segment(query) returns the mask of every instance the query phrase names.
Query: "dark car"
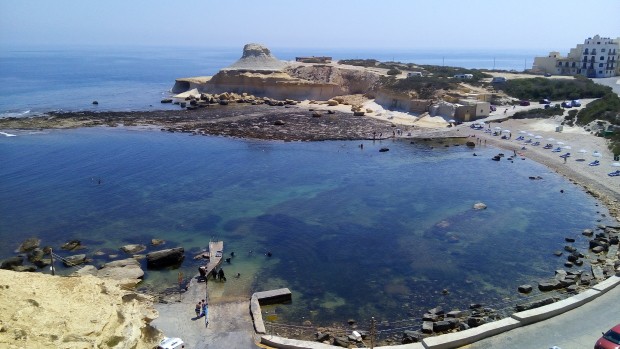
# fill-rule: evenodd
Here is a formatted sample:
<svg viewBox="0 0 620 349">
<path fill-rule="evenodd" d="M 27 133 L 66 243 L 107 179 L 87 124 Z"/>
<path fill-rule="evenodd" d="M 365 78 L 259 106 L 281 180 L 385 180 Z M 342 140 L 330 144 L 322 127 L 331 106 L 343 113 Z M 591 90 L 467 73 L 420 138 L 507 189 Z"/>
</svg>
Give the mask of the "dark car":
<svg viewBox="0 0 620 349">
<path fill-rule="evenodd" d="M 553 75 L 550 73 L 545 73 L 544 76 L 546 77 L 550 77 Z"/>
<path fill-rule="evenodd" d="M 490 105 L 490 111 L 496 111 L 497 110 L 496 106 L 492 105 Z"/>
<path fill-rule="evenodd" d="M 550 100 L 548 99 L 541 99 L 539 102 L 539 104 L 550 104 Z"/>
<path fill-rule="evenodd" d="M 572 106 L 575 107 L 581 107 L 581 102 L 578 100 L 572 100 L 571 103 Z"/>
<path fill-rule="evenodd" d="M 531 103 L 527 100 L 521 100 L 519 103 L 520 106 L 529 106 L 530 104 Z"/>
<path fill-rule="evenodd" d="M 570 102 L 565 101 L 563 102 L 562 102 L 561 106 L 564 108 L 572 108 L 572 103 Z"/>
<path fill-rule="evenodd" d="M 595 344 L 594 349 L 620 349 L 620 323 L 605 333 L 603 335 Z"/>
</svg>

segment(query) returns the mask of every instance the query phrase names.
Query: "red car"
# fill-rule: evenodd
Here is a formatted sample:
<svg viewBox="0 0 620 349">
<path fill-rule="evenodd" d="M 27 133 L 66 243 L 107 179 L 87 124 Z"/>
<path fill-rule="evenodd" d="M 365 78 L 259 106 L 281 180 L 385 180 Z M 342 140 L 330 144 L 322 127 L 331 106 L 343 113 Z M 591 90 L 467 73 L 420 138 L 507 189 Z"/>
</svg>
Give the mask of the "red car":
<svg viewBox="0 0 620 349">
<path fill-rule="evenodd" d="M 605 333 L 603 335 L 600 339 L 598 339 L 593 349 L 620 349 L 620 323 Z"/>
</svg>

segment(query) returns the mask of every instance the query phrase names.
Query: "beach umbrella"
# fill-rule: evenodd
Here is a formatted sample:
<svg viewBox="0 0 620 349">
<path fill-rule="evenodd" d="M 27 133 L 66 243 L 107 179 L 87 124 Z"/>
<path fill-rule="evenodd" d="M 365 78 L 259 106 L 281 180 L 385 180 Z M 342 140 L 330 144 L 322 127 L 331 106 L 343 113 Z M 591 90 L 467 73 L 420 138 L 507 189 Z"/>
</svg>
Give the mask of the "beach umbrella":
<svg viewBox="0 0 620 349">
<path fill-rule="evenodd" d="M 542 139 L 543 137 L 539 135 L 538 135 L 533 138 L 537 139 Z"/>
<path fill-rule="evenodd" d="M 555 138 L 548 138 L 548 141 L 555 141 Z"/>
<path fill-rule="evenodd" d="M 582 153 L 588 153 L 588 151 L 584 149 L 581 149 L 577 152 Z"/>
<path fill-rule="evenodd" d="M 531 133 L 526 134 L 531 137 L 532 137 L 535 135 Z"/>
<path fill-rule="evenodd" d="M 528 132 L 526 131 L 522 130 L 518 132 L 521 134 L 525 134 Z"/>
<path fill-rule="evenodd" d="M 555 143 L 559 145 L 563 145 L 566 143 L 559 141 Z"/>
<path fill-rule="evenodd" d="M 568 146 L 564 146 L 561 148 L 566 149 L 572 149 L 571 146 L 566 145 Z"/>
<path fill-rule="evenodd" d="M 511 131 L 507 129 L 501 131 L 504 133 L 511 133 Z"/>
<path fill-rule="evenodd" d="M 616 162 L 614 163 L 612 163 L 611 166 L 618 167 L 620 167 L 620 163 Z"/>
<path fill-rule="evenodd" d="M 494 127 L 495 130 L 501 130 L 501 127 L 497 126 L 498 127 Z"/>
<path fill-rule="evenodd" d="M 455 123 L 456 121 L 453 119 L 451 119 L 447 122 L 451 123 Z"/>
<path fill-rule="evenodd" d="M 599 152 L 595 151 L 594 151 L 592 155 L 592 156 L 596 157 L 600 157 L 602 156 Z"/>
</svg>

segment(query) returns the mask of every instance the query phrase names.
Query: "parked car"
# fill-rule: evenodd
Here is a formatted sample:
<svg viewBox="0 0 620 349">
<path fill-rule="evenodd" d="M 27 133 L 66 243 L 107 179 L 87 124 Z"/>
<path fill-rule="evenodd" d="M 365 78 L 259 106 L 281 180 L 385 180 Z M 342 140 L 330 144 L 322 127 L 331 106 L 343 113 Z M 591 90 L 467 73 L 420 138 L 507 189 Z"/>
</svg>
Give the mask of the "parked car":
<svg viewBox="0 0 620 349">
<path fill-rule="evenodd" d="M 545 104 L 544 107 L 544 109 L 556 108 L 558 106 L 555 104 Z"/>
<path fill-rule="evenodd" d="M 544 76 L 546 77 L 550 77 L 553 75 L 550 73 L 545 73 Z"/>
<path fill-rule="evenodd" d="M 496 111 L 497 110 L 496 106 L 492 105 L 490 105 L 490 111 Z"/>
<path fill-rule="evenodd" d="M 620 349 L 620 323 L 606 332 L 602 334 L 604 335 L 595 343 L 594 349 Z"/>
<path fill-rule="evenodd" d="M 571 103 L 572 106 L 575 107 L 579 107 L 581 106 L 581 102 L 578 100 L 572 100 Z"/>
<path fill-rule="evenodd" d="M 164 339 L 162 339 L 157 347 L 157 349 L 178 349 L 185 348 L 184 343 L 180 338 L 174 338 L 164 337 Z"/>
<path fill-rule="evenodd" d="M 520 106 L 529 106 L 530 104 L 531 103 L 527 100 L 521 100 L 519 103 Z"/>
<path fill-rule="evenodd" d="M 548 99 L 541 99 L 539 102 L 539 104 L 548 104 L 546 105 L 550 104 L 550 100 Z"/>
<path fill-rule="evenodd" d="M 564 108 L 572 108 L 572 103 L 567 101 L 563 101 L 565 102 L 562 102 L 561 106 Z"/>
</svg>

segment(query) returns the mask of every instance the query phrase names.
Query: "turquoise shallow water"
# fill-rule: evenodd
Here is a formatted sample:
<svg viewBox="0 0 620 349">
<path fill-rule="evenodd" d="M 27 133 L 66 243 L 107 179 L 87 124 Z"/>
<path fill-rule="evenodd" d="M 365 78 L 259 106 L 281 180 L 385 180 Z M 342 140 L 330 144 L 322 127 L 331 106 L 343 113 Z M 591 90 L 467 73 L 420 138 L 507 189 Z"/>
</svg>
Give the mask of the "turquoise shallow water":
<svg viewBox="0 0 620 349">
<path fill-rule="evenodd" d="M 499 151 L 490 147 L 479 149 L 402 141 L 377 143 L 343 142 L 292 143 L 195 136 L 131 129 L 102 129 L 51 131 L 0 138 L 0 258 L 12 256 L 23 237 L 37 236 L 56 249 L 68 239 L 81 239 L 88 247 L 85 251 L 97 265 L 109 259 L 93 255 L 98 250 L 124 258 L 118 247 L 128 243 L 148 243 L 153 237 L 166 239 L 166 247 L 183 246 L 189 253 L 181 269 L 187 276 L 195 274 L 197 264 L 190 258 L 215 237 L 225 240 L 225 253 L 237 252 L 230 265 L 223 265 L 228 277 L 227 284 L 213 284 L 214 298 L 248 297 L 252 292 L 287 286 L 294 292 L 293 304 L 269 308 L 281 321 L 300 322 L 305 318 L 321 324 L 356 319 L 380 318 L 395 319 L 421 315 L 423 310 L 441 303 L 448 308 L 515 297 L 517 285 L 550 276 L 564 263 L 550 253 L 563 247 L 564 236 L 577 236 L 577 245 L 588 246 L 580 237 L 580 230 L 594 226 L 605 211 L 583 191 L 530 160 L 492 162 L 490 158 Z M 145 285 L 161 289 L 175 286 L 178 270 L 147 271 Z M 472 205 L 480 200 L 489 206 L 484 211 L 472 211 Z M 528 180 L 531 175 L 541 175 L 544 180 Z M 389 146 L 390 152 L 378 153 L 381 146 Z M 440 295 L 443 289 L 450 290 L 447 296 Z"/>
</svg>

